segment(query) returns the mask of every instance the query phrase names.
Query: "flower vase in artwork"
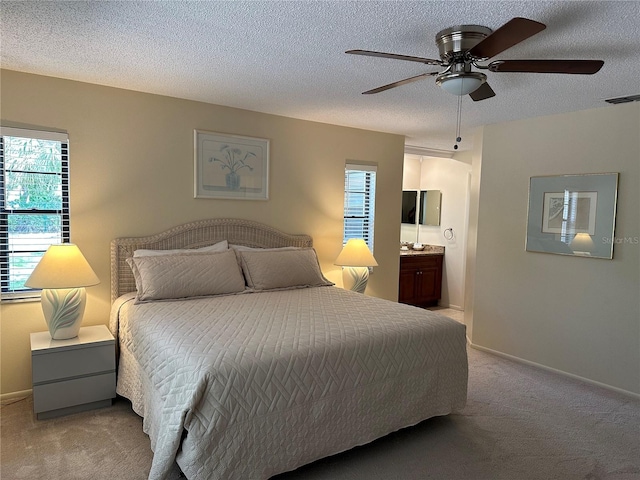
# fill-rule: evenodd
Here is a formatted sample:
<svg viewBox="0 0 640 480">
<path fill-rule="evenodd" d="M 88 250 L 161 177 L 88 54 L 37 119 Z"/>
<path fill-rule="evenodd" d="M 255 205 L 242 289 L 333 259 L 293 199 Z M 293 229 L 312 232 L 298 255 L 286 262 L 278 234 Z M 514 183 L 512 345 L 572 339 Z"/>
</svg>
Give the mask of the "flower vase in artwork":
<svg viewBox="0 0 640 480">
<path fill-rule="evenodd" d="M 234 172 L 231 172 L 226 174 L 225 178 L 227 187 L 232 190 L 238 190 L 240 186 L 240 175 Z"/>
</svg>

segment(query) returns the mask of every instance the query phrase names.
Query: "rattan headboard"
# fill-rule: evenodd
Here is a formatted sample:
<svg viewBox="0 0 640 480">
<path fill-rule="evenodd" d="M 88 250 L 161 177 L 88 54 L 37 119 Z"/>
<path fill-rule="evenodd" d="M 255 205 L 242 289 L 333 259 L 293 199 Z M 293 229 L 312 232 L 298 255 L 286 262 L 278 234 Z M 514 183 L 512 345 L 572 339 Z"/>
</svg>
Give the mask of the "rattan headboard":
<svg viewBox="0 0 640 480">
<path fill-rule="evenodd" d="M 135 281 L 131 270 L 126 261 L 138 249 L 149 249 L 160 250 L 204 247 L 225 240 L 232 244 L 236 244 L 254 247 L 269 248 L 289 246 L 306 247 L 311 247 L 313 243 L 312 237 L 305 235 L 290 235 L 268 226 L 257 222 L 247 220 L 228 218 L 221 218 L 193 222 L 181 225 L 151 236 L 118 238 L 111 241 L 111 300 L 112 304 L 120 295 L 135 291 Z"/>
</svg>

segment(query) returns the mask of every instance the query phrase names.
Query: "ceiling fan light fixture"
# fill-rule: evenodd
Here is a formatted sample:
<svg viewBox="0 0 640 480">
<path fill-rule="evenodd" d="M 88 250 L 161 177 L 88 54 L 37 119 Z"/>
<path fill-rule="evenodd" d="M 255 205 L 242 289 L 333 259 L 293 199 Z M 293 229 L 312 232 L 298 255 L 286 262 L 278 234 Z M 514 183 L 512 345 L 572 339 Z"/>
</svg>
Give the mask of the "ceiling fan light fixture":
<svg viewBox="0 0 640 480">
<path fill-rule="evenodd" d="M 448 93 L 459 96 L 467 95 L 478 89 L 486 80 L 486 75 L 479 72 L 463 72 L 459 73 L 448 73 L 441 75 L 436 78 L 436 84 Z"/>
</svg>

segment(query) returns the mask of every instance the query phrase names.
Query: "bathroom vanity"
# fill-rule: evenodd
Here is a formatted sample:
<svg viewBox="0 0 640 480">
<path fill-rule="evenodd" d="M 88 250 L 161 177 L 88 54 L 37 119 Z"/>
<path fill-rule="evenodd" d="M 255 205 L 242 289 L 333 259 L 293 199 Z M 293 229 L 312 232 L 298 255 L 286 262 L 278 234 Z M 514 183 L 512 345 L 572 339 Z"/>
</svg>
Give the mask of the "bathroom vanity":
<svg viewBox="0 0 640 480">
<path fill-rule="evenodd" d="M 422 251 L 408 250 L 400 250 L 400 259 L 399 290 L 398 302 L 423 307 L 436 306 L 441 296 L 442 275 L 444 251 L 444 247 L 428 245 Z"/>
</svg>

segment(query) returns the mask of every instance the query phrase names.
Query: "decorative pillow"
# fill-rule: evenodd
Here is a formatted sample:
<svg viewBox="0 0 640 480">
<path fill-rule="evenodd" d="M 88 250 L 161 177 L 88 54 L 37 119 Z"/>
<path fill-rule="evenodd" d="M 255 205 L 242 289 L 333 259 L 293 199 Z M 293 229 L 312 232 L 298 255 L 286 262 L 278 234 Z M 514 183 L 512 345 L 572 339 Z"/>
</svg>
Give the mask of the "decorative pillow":
<svg viewBox="0 0 640 480">
<path fill-rule="evenodd" d="M 213 245 L 195 249 L 183 249 L 161 250 L 153 250 L 139 249 L 134 251 L 134 258 L 145 256 L 149 256 L 170 255 L 186 253 L 202 253 L 221 252 L 229 249 L 228 240 L 224 240 Z"/>
<path fill-rule="evenodd" d="M 127 260 L 133 271 L 136 284 L 138 301 L 169 299 L 239 293 L 245 290 L 245 282 L 241 271 L 238 265 L 235 253 L 231 249 L 223 252 L 205 253 L 189 253 L 166 255 L 134 257 Z"/>
<path fill-rule="evenodd" d="M 264 290 L 309 287 L 313 286 L 334 285 L 323 276 L 319 266 L 315 250 L 311 248 L 297 248 L 295 249 L 263 249 L 238 252 L 241 262 L 243 272 L 249 288 L 256 290 Z"/>
</svg>

